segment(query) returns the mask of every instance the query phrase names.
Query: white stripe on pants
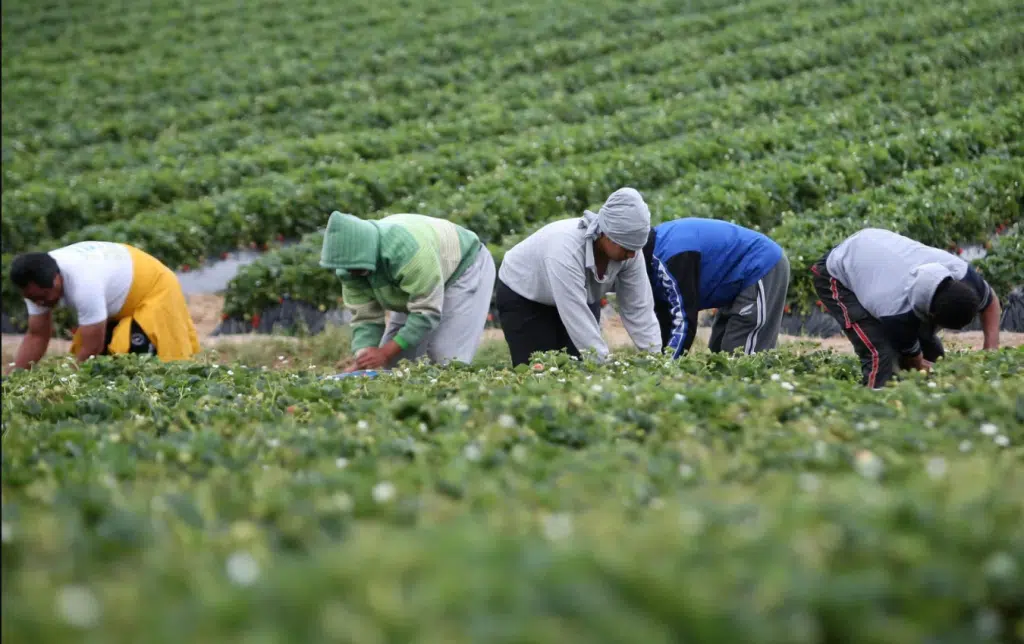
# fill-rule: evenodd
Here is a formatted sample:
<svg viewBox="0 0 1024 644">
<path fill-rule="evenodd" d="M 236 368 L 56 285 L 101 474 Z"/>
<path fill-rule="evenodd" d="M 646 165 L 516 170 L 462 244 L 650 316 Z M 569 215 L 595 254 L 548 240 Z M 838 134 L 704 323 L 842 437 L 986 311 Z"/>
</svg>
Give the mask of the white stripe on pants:
<svg viewBox="0 0 1024 644">
<path fill-rule="evenodd" d="M 453 360 L 466 363 L 472 362 L 483 334 L 489 311 L 495 283 L 496 271 L 493 258 L 486 246 L 482 244 L 475 260 L 456 281 L 445 287 L 440 324 L 434 330 L 426 335 L 418 345 L 402 351 L 388 368 L 403 360 L 417 361 L 425 355 L 433 362 L 444 365 Z M 380 346 L 384 346 L 397 335 L 406 322 L 408 315 L 400 312 L 391 312 Z"/>
<path fill-rule="evenodd" d="M 764 326 L 765 320 L 765 301 L 763 280 L 758 280 L 757 285 L 757 295 L 755 300 L 756 316 L 756 323 L 754 327 L 748 335 L 745 345 L 745 354 L 752 354 L 757 346 L 757 340 L 758 334 Z"/>
</svg>

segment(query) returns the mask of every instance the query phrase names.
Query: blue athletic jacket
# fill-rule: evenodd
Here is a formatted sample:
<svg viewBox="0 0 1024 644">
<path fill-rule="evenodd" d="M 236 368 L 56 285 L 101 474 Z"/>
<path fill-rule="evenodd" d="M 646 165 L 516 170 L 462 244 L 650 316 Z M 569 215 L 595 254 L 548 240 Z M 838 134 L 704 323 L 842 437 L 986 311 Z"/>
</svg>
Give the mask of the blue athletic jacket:
<svg viewBox="0 0 1024 644">
<path fill-rule="evenodd" d="M 725 221 L 699 218 L 684 218 L 663 223 L 652 229 L 643 252 L 656 304 L 667 310 L 672 319 L 673 328 L 670 340 L 665 346 L 672 348 L 674 357 L 678 357 L 692 345 L 697 330 L 697 315 L 700 310 L 727 306 L 744 290 L 766 275 L 783 258 L 783 250 L 778 244 L 763 234 Z"/>
</svg>

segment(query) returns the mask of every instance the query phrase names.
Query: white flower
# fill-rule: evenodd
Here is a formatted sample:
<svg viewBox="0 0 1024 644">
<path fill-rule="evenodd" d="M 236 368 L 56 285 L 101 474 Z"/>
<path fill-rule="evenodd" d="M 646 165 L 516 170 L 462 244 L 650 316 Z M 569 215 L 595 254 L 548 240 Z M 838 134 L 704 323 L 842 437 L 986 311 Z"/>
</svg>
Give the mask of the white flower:
<svg viewBox="0 0 1024 644">
<path fill-rule="evenodd" d="M 363 420 L 359 420 L 357 423 L 357 428 L 361 431 L 365 431 L 369 429 L 369 425 L 367 421 Z"/>
<path fill-rule="evenodd" d="M 242 586 L 248 586 L 255 582 L 259 577 L 260 573 L 260 568 L 258 563 L 251 554 L 244 552 L 236 552 L 229 557 L 226 564 L 226 572 L 228 577 L 234 584 Z"/>
<path fill-rule="evenodd" d="M 989 436 L 994 435 L 998 432 L 998 428 L 995 424 L 989 423 L 983 423 L 980 428 L 981 433 Z"/>
<path fill-rule="evenodd" d="M 342 469 L 346 468 L 349 463 L 349 459 L 342 457 L 338 457 L 335 462 L 337 468 Z"/>
<path fill-rule="evenodd" d="M 945 459 L 941 457 L 934 457 L 928 461 L 926 468 L 928 475 L 933 479 L 940 479 L 944 477 L 947 471 L 947 464 Z"/>
<path fill-rule="evenodd" d="M 233 370 L 228 369 L 227 373 L 229 376 L 233 376 L 234 374 Z"/>
<path fill-rule="evenodd" d="M 771 381 L 776 382 L 780 381 L 782 379 L 781 378 L 780 374 L 774 373 L 771 376 Z"/>
<path fill-rule="evenodd" d="M 926 385 L 930 388 L 936 388 L 938 384 L 933 381 L 929 381 Z"/>
<path fill-rule="evenodd" d="M 479 461 L 482 455 L 482 452 L 478 445 L 472 444 L 468 444 L 464 449 L 464 455 L 466 459 L 472 462 Z"/>
<path fill-rule="evenodd" d="M 560 541 L 568 538 L 572 532 L 572 520 L 570 515 L 563 513 L 551 514 L 543 516 L 543 530 L 545 535 L 549 540 L 556 541 Z"/>
<path fill-rule="evenodd" d="M 391 483 L 386 481 L 376 484 L 372 491 L 372 495 L 375 501 L 382 504 L 390 501 L 396 496 L 396 487 Z"/>
<path fill-rule="evenodd" d="M 976 618 L 975 626 L 980 637 L 984 639 L 993 639 L 1001 633 L 1002 629 L 1002 619 L 998 613 L 989 608 L 985 608 Z"/>
<path fill-rule="evenodd" d="M 985 564 L 985 569 L 986 575 L 993 578 L 1010 579 L 1016 575 L 1017 564 L 1014 558 L 1010 555 L 1004 552 L 998 552 L 991 555 Z"/>
<path fill-rule="evenodd" d="M 1008 437 L 1004 435 L 999 435 L 994 438 L 994 442 L 998 445 L 1002 447 L 1006 447 L 1011 443 Z"/>
<path fill-rule="evenodd" d="M 694 473 L 693 467 L 685 463 L 681 463 L 679 467 L 679 473 L 681 477 L 689 479 Z"/>
<path fill-rule="evenodd" d="M 972 449 L 972 445 L 971 441 L 967 440 L 963 440 L 958 447 L 961 452 L 967 452 Z"/>
<path fill-rule="evenodd" d="M 85 629 L 93 627 L 98 621 L 101 613 L 101 609 L 99 601 L 91 590 L 82 586 L 65 586 L 60 590 L 57 601 L 58 611 L 66 623 L 78 628 Z"/>
<path fill-rule="evenodd" d="M 596 384 L 592 385 L 591 390 L 596 393 L 599 393 L 603 391 L 603 387 L 599 384 Z"/>
<path fill-rule="evenodd" d="M 512 415 L 506 414 L 501 414 L 498 419 L 498 422 L 501 427 L 508 429 L 515 427 L 516 423 L 516 419 Z"/>
<path fill-rule="evenodd" d="M 418 428 L 421 433 L 427 433 L 428 429 L 427 424 L 422 422 L 418 424 Z"/>
<path fill-rule="evenodd" d="M 792 391 L 796 388 L 795 387 L 794 385 L 788 382 L 782 382 L 780 386 L 784 389 L 788 391 Z"/>
<path fill-rule="evenodd" d="M 272 448 L 277 448 L 280 444 L 280 443 L 279 439 L 274 438 L 276 439 L 268 439 L 267 442 L 268 446 Z"/>
<path fill-rule="evenodd" d="M 677 392 L 674 396 L 674 400 L 678 402 L 681 402 L 686 401 L 686 396 L 682 394 L 678 393 Z"/>
<path fill-rule="evenodd" d="M 881 459 L 871 452 L 867 450 L 862 450 L 857 453 L 855 462 L 858 472 L 866 478 L 876 479 L 881 475 L 883 468 L 883 463 Z"/>
</svg>

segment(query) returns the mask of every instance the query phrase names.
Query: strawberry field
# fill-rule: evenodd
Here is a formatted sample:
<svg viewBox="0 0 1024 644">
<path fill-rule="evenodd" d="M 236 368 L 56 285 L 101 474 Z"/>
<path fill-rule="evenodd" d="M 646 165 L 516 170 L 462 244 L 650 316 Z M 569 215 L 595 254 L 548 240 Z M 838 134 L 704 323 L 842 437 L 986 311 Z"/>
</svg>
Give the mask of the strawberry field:
<svg viewBox="0 0 1024 644">
<path fill-rule="evenodd" d="M 981 268 L 1000 293 L 1024 283 L 1019 223 L 1024 195 L 1024 42 L 1021 4 L 1007 0 L 924 4 L 902 0 L 698 2 L 603 2 L 598 6 L 528 0 L 520 3 L 356 3 L 344 12 L 314 0 L 291 3 L 263 0 L 241 15 L 221 0 L 208 0 L 186 8 L 164 1 L 147 10 L 87 9 L 73 4 L 16 2 L 4 7 L 2 248 L 4 266 L 16 252 L 95 238 L 133 242 L 175 268 L 187 269 L 240 247 L 274 248 L 282 240 L 311 236 L 294 249 L 273 251 L 238 276 L 228 289 L 225 315 L 246 322 L 283 299 L 336 309 L 341 286 L 317 267 L 318 231 L 334 208 L 368 217 L 409 211 L 449 218 L 473 228 L 498 254 L 545 222 L 595 208 L 618 186 L 633 185 L 646 195 L 656 221 L 691 215 L 722 218 L 765 231 L 782 244 L 794 265 L 790 305 L 803 312 L 813 300 L 806 268 L 827 249 L 864 225 L 887 226 L 938 247 L 992 246 Z M 18 322 L 24 316 L 10 285 L 3 283 L 5 311 Z M 992 241 L 1008 229 L 1014 236 L 1000 244 Z"/>
<path fill-rule="evenodd" d="M 623 353 L 601 366 L 548 354 L 531 368 L 507 369 L 507 354 L 488 344 L 471 367 L 408 366 L 375 379 L 321 380 L 334 369 L 295 361 L 220 360 L 207 353 L 193 363 L 165 365 L 134 357 L 94 359 L 77 370 L 60 357 L 2 382 L 2 637 L 10 642 L 591 642 L 936 643 L 1024 641 L 1024 349 L 951 354 L 929 375 L 911 373 L 879 392 L 864 389 L 855 357 L 792 346 L 750 358 L 696 352 L 680 361 Z M 546 222 L 596 208 L 620 185 L 641 190 L 657 222 L 690 215 L 726 219 L 767 232 L 786 249 L 793 266 L 789 306 L 800 313 L 815 306 L 807 268 L 829 248 L 865 225 L 886 227 L 946 249 L 984 248 L 975 264 L 1001 296 L 1024 284 L 1024 7 L 1016 1 L 803 0 L 369 1 L 272 0 L 123 3 L 19 0 L 2 3 L 2 215 L 3 311 L 21 325 L 25 308 L 6 276 L 13 255 L 93 238 L 133 243 L 182 271 L 242 248 L 268 251 L 231 281 L 221 313 L 245 329 L 258 326 L 261 314 L 289 299 L 325 311 L 338 308 L 340 282 L 318 266 L 321 232 L 332 209 L 372 218 L 412 211 L 452 219 L 478 232 L 499 261 L 506 249 Z"/>
<path fill-rule="evenodd" d="M 735 360 L 700 352 L 681 362 L 627 355 L 603 367 L 552 356 L 516 371 L 485 361 L 463 368 L 410 367 L 376 379 L 319 380 L 315 369 L 281 370 L 207 364 L 156 366 L 131 358 L 93 360 L 76 373 L 60 362 L 3 384 L 3 633 L 6 641 L 201 642 L 299 641 L 554 642 L 568 641 L 1009 642 L 1024 636 L 1024 355 L 1021 349 L 951 356 L 929 377 L 914 374 L 880 393 L 861 388 L 853 357 L 788 351 Z"/>
</svg>

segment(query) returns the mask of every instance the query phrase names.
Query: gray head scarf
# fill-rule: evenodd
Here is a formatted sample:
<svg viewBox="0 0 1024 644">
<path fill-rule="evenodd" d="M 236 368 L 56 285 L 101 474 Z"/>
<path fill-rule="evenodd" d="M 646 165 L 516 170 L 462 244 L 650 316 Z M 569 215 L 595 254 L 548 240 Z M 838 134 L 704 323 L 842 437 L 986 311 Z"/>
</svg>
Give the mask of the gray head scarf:
<svg viewBox="0 0 1024 644">
<path fill-rule="evenodd" d="M 596 215 L 587 209 L 578 227 L 587 229 L 587 238 L 596 239 L 602 232 L 615 243 L 630 251 L 640 251 L 646 244 L 650 229 L 651 215 L 647 205 L 638 191 L 632 188 L 626 187 L 617 190 L 611 194 Z"/>
</svg>

